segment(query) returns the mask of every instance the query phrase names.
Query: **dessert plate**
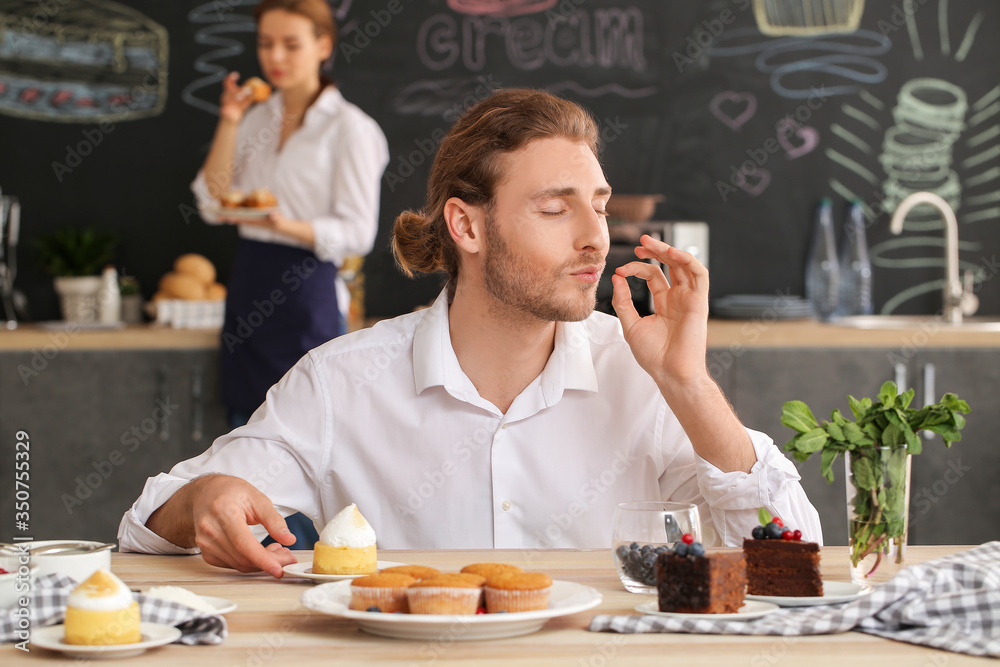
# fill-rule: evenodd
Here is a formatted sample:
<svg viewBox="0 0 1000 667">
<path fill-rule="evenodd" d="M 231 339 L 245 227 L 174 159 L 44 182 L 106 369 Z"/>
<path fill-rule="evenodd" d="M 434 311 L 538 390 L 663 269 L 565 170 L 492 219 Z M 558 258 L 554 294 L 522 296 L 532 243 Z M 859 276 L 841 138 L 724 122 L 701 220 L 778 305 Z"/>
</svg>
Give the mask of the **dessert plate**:
<svg viewBox="0 0 1000 667">
<path fill-rule="evenodd" d="M 773 603 L 783 607 L 797 607 L 833 604 L 852 601 L 872 591 L 873 587 L 869 585 L 857 584 L 850 582 L 823 581 L 824 595 L 804 597 L 778 596 L 746 595 L 746 599 L 750 600 Z"/>
<path fill-rule="evenodd" d="M 711 614 L 697 613 L 663 612 L 659 611 L 657 599 L 636 606 L 635 610 L 643 614 L 674 618 L 691 619 L 701 619 L 735 621 L 747 621 L 755 619 L 776 611 L 780 607 L 773 603 L 758 601 L 746 601 L 742 607 L 735 613 L 725 613 Z"/>
<path fill-rule="evenodd" d="M 169 625 L 155 623 L 141 622 L 140 628 L 142 640 L 137 643 L 105 646 L 68 644 L 64 642 L 64 626 L 61 624 L 32 629 L 31 633 L 30 644 L 38 647 L 61 652 L 72 658 L 122 658 L 140 655 L 149 649 L 176 641 L 181 635 L 181 631 Z"/>
<path fill-rule="evenodd" d="M 342 581 L 343 580 L 352 579 L 365 575 L 336 575 L 312 573 L 312 561 L 303 561 L 296 563 L 287 565 L 283 567 L 285 573 L 292 576 L 324 582 Z M 376 563 L 378 570 L 382 570 L 391 567 L 405 565 L 405 563 L 378 560 Z"/>
<path fill-rule="evenodd" d="M 446 642 L 492 639 L 519 636 L 540 630 L 549 619 L 583 612 L 600 604 L 602 597 L 598 590 L 572 582 L 555 580 L 552 586 L 549 609 L 533 611 L 493 614 L 461 615 L 443 615 L 384 613 L 352 610 L 348 608 L 351 596 L 349 581 L 328 583 L 307 590 L 302 596 L 302 605 L 311 610 L 356 621 L 361 630 L 374 635 L 403 639 L 448 641 Z"/>
<path fill-rule="evenodd" d="M 218 597 L 201 595 L 201 599 L 215 608 L 213 613 L 220 614 L 225 614 L 235 610 L 237 607 L 237 603 L 227 599 Z"/>
<path fill-rule="evenodd" d="M 238 219 L 258 219 L 267 217 L 272 212 L 278 209 L 275 207 L 262 207 L 258 208 L 252 207 L 211 207 L 206 209 L 206 212 L 214 216 L 225 218 Z"/>
</svg>

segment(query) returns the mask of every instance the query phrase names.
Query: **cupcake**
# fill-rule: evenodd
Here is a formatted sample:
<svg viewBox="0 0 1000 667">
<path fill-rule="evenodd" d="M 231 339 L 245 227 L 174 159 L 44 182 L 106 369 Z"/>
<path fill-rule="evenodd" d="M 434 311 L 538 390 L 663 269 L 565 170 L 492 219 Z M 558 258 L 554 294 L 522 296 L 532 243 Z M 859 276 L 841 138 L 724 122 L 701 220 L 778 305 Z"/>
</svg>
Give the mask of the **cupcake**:
<svg viewBox="0 0 1000 667">
<path fill-rule="evenodd" d="M 484 589 L 486 605 L 487 613 L 532 611 L 548 608 L 552 582 L 550 577 L 542 573 L 508 572 L 493 576 L 487 581 Z"/>
<path fill-rule="evenodd" d="M 418 580 L 424 579 L 442 574 L 440 571 L 435 568 L 421 565 L 401 565 L 384 569 L 379 572 L 382 574 L 402 574 L 410 576 Z"/>
<path fill-rule="evenodd" d="M 343 575 L 374 574 L 377 570 L 377 560 L 376 537 L 374 530 L 357 509 L 354 503 L 339 512 L 324 528 L 320 534 L 320 540 L 315 544 L 312 569 L 315 574 Z"/>
<path fill-rule="evenodd" d="M 461 573 L 471 573 L 480 575 L 488 579 L 492 577 L 503 573 L 512 572 L 519 573 L 523 571 L 519 566 L 502 563 L 485 562 L 471 564 L 466 566 L 461 569 Z"/>
<path fill-rule="evenodd" d="M 486 579 L 482 576 L 469 573 L 452 573 L 438 575 L 414 583 L 407 590 L 410 613 L 417 614 L 442 614 L 475 615 L 481 596 L 481 588 Z"/>
<path fill-rule="evenodd" d="M 408 613 L 407 589 L 418 580 L 403 573 L 383 573 L 358 578 L 353 580 L 351 584 L 351 600 L 349 606 L 352 610 Z"/>
<path fill-rule="evenodd" d="M 64 626 L 64 640 L 66 644 L 83 645 L 115 645 L 141 642 L 140 621 L 140 611 L 130 589 L 117 577 L 106 570 L 97 570 L 86 580 L 75 588 L 68 597 Z"/>
</svg>

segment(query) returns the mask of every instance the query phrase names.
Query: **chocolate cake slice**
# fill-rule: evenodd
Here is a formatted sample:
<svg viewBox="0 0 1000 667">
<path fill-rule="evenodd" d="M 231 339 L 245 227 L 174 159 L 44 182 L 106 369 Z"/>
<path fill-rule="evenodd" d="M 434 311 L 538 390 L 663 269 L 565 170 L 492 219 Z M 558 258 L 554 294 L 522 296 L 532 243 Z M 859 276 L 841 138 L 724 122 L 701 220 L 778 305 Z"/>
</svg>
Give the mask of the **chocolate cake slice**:
<svg viewBox="0 0 1000 667">
<path fill-rule="evenodd" d="M 746 559 L 748 586 L 748 593 L 752 595 L 806 597 L 823 596 L 823 588 L 820 572 L 820 551 L 817 543 L 797 540 L 769 539 L 744 539 L 743 549 Z"/>
<path fill-rule="evenodd" d="M 743 553 L 739 551 L 726 551 L 697 556 L 679 556 L 672 552 L 661 554 L 656 561 L 659 611 L 687 613 L 734 613 L 743 606 L 746 584 L 746 564 Z"/>
</svg>

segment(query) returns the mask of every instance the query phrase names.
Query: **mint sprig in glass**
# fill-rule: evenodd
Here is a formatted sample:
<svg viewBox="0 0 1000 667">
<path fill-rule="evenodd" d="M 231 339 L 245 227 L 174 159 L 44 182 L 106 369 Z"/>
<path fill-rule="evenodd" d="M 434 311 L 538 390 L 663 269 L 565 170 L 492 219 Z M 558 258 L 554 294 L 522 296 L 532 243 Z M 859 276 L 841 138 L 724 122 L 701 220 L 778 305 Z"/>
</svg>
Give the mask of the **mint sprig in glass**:
<svg viewBox="0 0 1000 667">
<path fill-rule="evenodd" d="M 952 393 L 946 393 L 939 402 L 916 409 L 909 407 L 914 395 L 912 388 L 900 395 L 894 382 L 882 384 L 877 399 L 848 397 L 854 421 L 848 419 L 835 409 L 829 421 L 818 422 L 805 402 L 794 400 L 783 405 L 781 423 L 798 433 L 783 447 L 799 461 L 805 461 L 818 452 L 821 457 L 821 473 L 828 482 L 834 481 L 833 466 L 838 457 L 845 456 L 849 502 L 849 528 L 852 577 L 868 580 L 888 557 L 900 568 L 903 564 L 907 536 L 910 458 L 922 452 L 922 441 L 918 433 L 925 430 L 940 434 L 946 447 L 960 440 L 969 406 Z"/>
</svg>

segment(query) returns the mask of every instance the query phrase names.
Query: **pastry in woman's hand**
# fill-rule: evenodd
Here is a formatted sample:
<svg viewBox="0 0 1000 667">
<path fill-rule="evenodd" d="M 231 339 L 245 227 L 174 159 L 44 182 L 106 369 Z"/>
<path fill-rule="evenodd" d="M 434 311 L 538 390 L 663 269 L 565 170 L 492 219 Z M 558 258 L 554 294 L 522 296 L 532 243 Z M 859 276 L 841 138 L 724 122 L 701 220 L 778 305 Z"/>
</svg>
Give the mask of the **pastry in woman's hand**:
<svg viewBox="0 0 1000 667">
<path fill-rule="evenodd" d="M 258 77 L 251 77 L 244 82 L 242 88 L 249 91 L 252 100 L 257 103 L 266 101 L 271 95 L 271 86 Z"/>
</svg>

